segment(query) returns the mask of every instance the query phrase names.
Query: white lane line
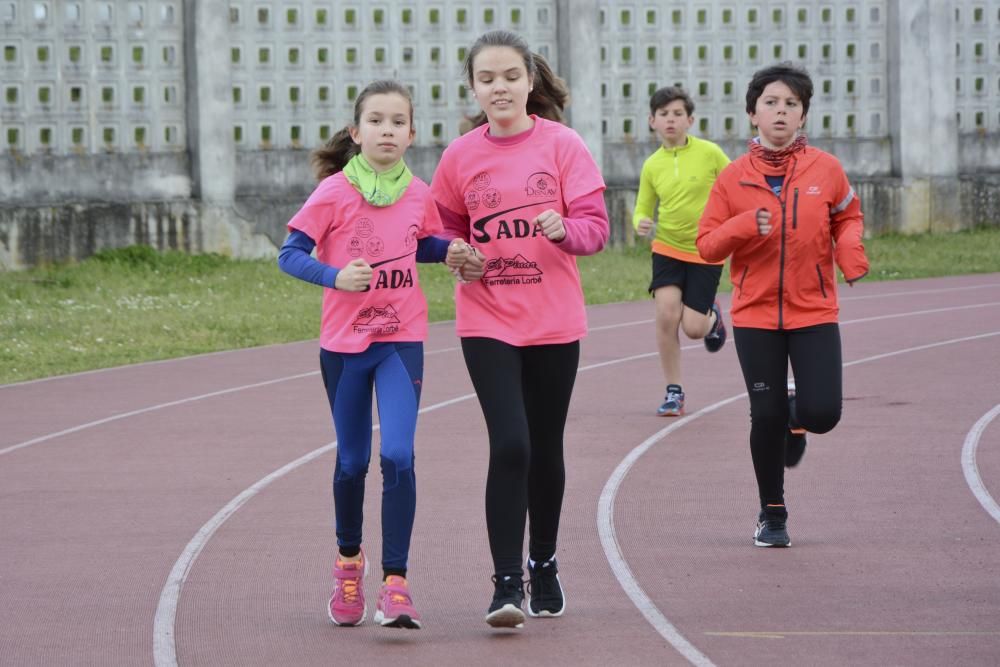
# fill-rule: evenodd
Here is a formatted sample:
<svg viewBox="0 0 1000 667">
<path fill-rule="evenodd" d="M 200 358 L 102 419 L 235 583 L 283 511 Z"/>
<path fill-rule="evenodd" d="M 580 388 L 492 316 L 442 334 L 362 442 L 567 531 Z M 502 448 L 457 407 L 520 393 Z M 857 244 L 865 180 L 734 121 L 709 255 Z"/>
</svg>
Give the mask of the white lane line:
<svg viewBox="0 0 1000 667">
<path fill-rule="evenodd" d="M 701 667 L 711 667 L 714 663 L 687 640 L 657 607 L 641 587 L 628 566 L 616 534 L 614 515 L 615 499 L 622 482 L 630 470 L 644 453 L 670 433 L 709 413 L 746 396 L 746 391 L 706 407 L 691 415 L 684 417 L 659 431 L 632 450 L 615 469 L 602 491 L 598 505 L 598 531 L 605 554 L 611 568 L 623 589 L 638 609 L 657 632 L 692 664 Z M 989 333 L 953 339 L 917 346 L 871 356 L 842 364 L 844 368 L 887 358 L 943 346 L 1000 336 L 1000 330 Z"/>
<path fill-rule="evenodd" d="M 177 666 L 175 635 L 176 612 L 181 590 L 194 562 L 209 540 L 223 523 L 247 502 L 274 481 L 334 448 L 337 443 L 331 443 L 301 457 L 266 476 L 234 498 L 200 529 L 188 544 L 175 564 L 161 593 L 154 621 L 154 660 L 157 667 L 173 667 Z M 621 584 L 636 605 L 657 631 L 694 664 L 709 667 L 713 664 L 688 642 L 658 610 L 634 579 L 620 551 L 613 527 L 613 514 L 608 514 L 611 525 L 610 538 L 619 555 L 622 569 L 628 572 L 628 583 L 619 578 Z M 706 413 L 745 396 L 745 392 L 679 420 L 642 444 L 643 450 L 628 455 L 629 465 L 616 471 L 612 479 L 617 477 L 616 488 L 624 478 L 632 464 L 650 447 L 670 431 Z M 420 409 L 419 415 L 474 398 L 476 394 L 467 394 Z M 655 353 L 625 357 L 615 361 L 594 363 L 580 368 L 581 372 L 656 355 Z M 870 358 L 874 359 L 908 351 L 933 347 L 947 343 L 937 343 Z M 609 561 L 607 537 L 602 530 L 600 517 L 598 529 Z M 996 332 L 957 340 L 969 340 L 1000 334 Z M 613 507 L 614 497 L 610 496 L 609 509 Z M 601 504 L 605 502 L 606 493 L 602 493 Z M 374 425 L 372 430 L 377 430 L 380 426 Z"/>
<path fill-rule="evenodd" d="M 175 635 L 175 627 L 177 607 L 182 587 L 197 557 L 220 526 L 241 507 L 273 482 L 335 448 L 336 441 L 310 452 L 269 474 L 239 494 L 222 508 L 205 524 L 199 529 L 175 563 L 161 592 L 154 620 L 154 660 L 156 667 L 175 667 L 177 663 Z M 422 414 L 475 398 L 475 393 L 464 395 L 423 408 L 417 414 Z M 578 368 L 579 373 L 613 364 L 631 361 L 657 354 L 653 353 L 626 357 L 615 361 L 596 363 Z M 373 432 L 379 430 L 379 424 L 374 424 Z"/>
<path fill-rule="evenodd" d="M 0 450 L 0 456 L 29 446 L 37 444 L 62 436 L 104 424 L 163 409 L 244 390 L 266 386 L 291 380 L 299 379 L 318 374 L 318 371 L 304 373 L 225 389 L 180 399 L 114 415 L 34 438 L 8 447 Z"/>
<path fill-rule="evenodd" d="M 0 456 L 23 448 L 87 429 L 139 415 L 206 399 L 246 390 L 319 375 L 319 371 L 310 371 L 304 373 L 233 387 L 154 405 L 114 415 L 82 424 L 38 437 L 0 449 Z M 457 346 L 425 352 L 425 356 L 433 355 L 458 350 Z"/>
<path fill-rule="evenodd" d="M 118 420 L 196 401 L 276 383 L 318 375 L 318 370 L 305 373 L 226 389 L 159 404 L 111 416 L 31 439 L 0 450 L 0 456 L 17 450 L 62 436 Z M 987 302 L 942 308 L 889 314 L 840 322 L 840 326 L 919 315 L 995 306 L 999 306 L 1000 302 Z M 639 354 L 629 357 L 599 363 L 580 369 L 581 371 L 608 365 L 657 356 L 658 352 Z M 460 347 L 454 346 L 425 352 L 427 356 L 460 350 Z M 701 348 L 701 342 L 689 345 L 681 346 L 681 350 Z M 649 321 L 634 321 L 621 326 L 628 326 L 653 322 Z M 615 328 L 619 325 L 609 325 L 592 330 Z"/>
<path fill-rule="evenodd" d="M 4 384 L 0 384 L 0 390 L 38 383 L 58 381 L 88 375 L 109 372 L 139 366 L 164 364 L 205 357 L 243 352 L 250 350 L 258 350 L 310 342 L 311 341 L 297 341 L 286 343 L 276 343 L 250 348 L 243 348 L 227 350 L 222 350 L 166 359 L 149 361 L 59 375 Z M 889 297 L 950 292 L 1000 287 L 1000 283 L 981 284 L 957 287 L 905 291 L 859 296 L 840 296 L 843 292 L 839 292 L 839 301 L 846 301 L 865 300 Z M 454 319 L 428 323 L 432 328 L 454 323 Z M 600 330 L 604 328 L 612 328 L 625 325 L 610 325 L 606 327 L 596 327 L 591 330 Z M 653 320 L 642 320 L 634 324 L 647 324 Z M 595 304 L 595 306 L 608 306 L 617 304 Z"/>
<path fill-rule="evenodd" d="M 981 505 L 994 520 L 1000 523 L 1000 507 L 986 488 L 979 473 L 976 457 L 979 440 L 987 426 L 1000 414 L 1000 403 L 978 420 L 966 436 L 962 450 L 961 463 L 966 482 Z"/>
<path fill-rule="evenodd" d="M 153 646 L 154 664 L 158 667 L 176 667 L 177 661 L 175 634 L 176 613 L 181 590 L 195 561 L 213 535 L 236 511 L 273 482 L 311 461 L 336 448 L 336 441 L 308 453 L 269 474 L 236 496 L 203 525 L 187 545 L 173 567 L 161 592 L 154 620 Z M 419 415 L 474 398 L 476 394 L 467 394 L 420 409 Z M 373 428 L 373 432 L 379 430 L 377 423 Z"/>
</svg>

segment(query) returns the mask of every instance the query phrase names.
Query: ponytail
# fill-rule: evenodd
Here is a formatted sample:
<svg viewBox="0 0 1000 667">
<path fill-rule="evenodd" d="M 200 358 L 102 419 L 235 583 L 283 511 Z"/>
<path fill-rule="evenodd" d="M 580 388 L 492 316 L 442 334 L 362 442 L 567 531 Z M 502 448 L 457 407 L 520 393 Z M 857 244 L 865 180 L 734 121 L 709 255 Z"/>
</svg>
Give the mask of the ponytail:
<svg viewBox="0 0 1000 667">
<path fill-rule="evenodd" d="M 345 126 L 330 138 L 324 146 L 313 151 L 311 155 L 311 163 L 316 180 L 320 181 L 341 171 L 354 156 L 360 152 L 360 146 L 354 142 L 350 135 L 349 127 Z"/>
<path fill-rule="evenodd" d="M 569 92 L 564 80 L 554 73 L 547 61 L 541 54 L 533 53 L 532 55 L 535 73 L 533 83 L 533 88 L 529 95 L 527 103 L 527 110 L 529 114 L 535 114 L 539 116 L 556 122 L 565 123 L 563 111 L 568 104 Z"/>
</svg>

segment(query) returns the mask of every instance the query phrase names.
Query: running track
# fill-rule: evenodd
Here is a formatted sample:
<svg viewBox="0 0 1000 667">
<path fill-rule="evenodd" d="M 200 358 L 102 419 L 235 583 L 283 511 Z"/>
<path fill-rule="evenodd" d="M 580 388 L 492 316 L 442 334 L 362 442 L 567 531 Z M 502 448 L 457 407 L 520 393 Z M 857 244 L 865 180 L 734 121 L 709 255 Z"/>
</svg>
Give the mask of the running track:
<svg viewBox="0 0 1000 667">
<path fill-rule="evenodd" d="M 410 565 L 412 588 L 426 627 L 418 633 L 372 627 L 334 628 L 324 614 L 334 545 L 330 491 L 335 442 L 319 375 L 316 341 L 228 352 L 0 386 L 0 665 L 326 665 L 346 659 L 358 664 L 466 665 L 517 664 L 741 665 L 775 663 L 821 665 L 996 665 L 1000 660 L 1000 330 L 1000 274 L 861 285 L 841 291 L 845 371 L 845 418 L 833 433 L 811 437 L 805 460 L 786 477 L 791 550 L 756 549 L 751 545 L 756 499 L 747 441 L 748 411 L 733 345 L 709 356 L 697 341 L 683 343 L 689 416 L 669 421 L 651 414 L 663 393 L 648 301 L 592 307 L 567 434 L 568 477 L 559 555 L 569 608 L 561 619 L 530 619 L 522 631 L 493 631 L 481 621 L 492 591 L 482 506 L 487 446 L 483 424 L 450 322 L 431 326 L 417 443 L 418 511 Z M 379 473 L 375 464 L 369 479 L 366 549 L 378 563 Z M 379 569 L 373 567 L 365 585 L 372 600 Z"/>
</svg>

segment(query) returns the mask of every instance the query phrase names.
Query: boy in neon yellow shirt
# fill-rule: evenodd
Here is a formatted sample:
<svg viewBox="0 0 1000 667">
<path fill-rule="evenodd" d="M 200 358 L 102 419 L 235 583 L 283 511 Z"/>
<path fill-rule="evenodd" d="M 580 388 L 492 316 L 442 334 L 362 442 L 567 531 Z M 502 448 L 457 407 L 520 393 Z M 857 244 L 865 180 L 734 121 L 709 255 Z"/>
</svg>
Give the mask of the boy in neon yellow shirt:
<svg viewBox="0 0 1000 667">
<path fill-rule="evenodd" d="M 694 104 L 686 92 L 679 87 L 666 87 L 656 91 L 651 98 L 649 123 L 663 145 L 643 163 L 633 219 L 633 224 L 638 234 L 645 237 L 655 226 L 655 235 L 652 242 L 652 278 L 649 289 L 655 301 L 657 342 L 661 364 L 667 385 L 665 399 L 656 412 L 661 416 L 678 416 L 684 414 L 684 397 L 680 360 L 680 329 L 691 339 L 703 338 L 706 347 L 711 353 L 720 350 L 727 338 L 721 311 L 715 298 L 723 263 L 713 264 L 701 258 L 695 246 L 699 220 L 716 178 L 730 160 L 715 143 L 687 135 L 694 121 Z M 653 222 L 654 207 L 658 200 L 657 221 Z"/>
</svg>

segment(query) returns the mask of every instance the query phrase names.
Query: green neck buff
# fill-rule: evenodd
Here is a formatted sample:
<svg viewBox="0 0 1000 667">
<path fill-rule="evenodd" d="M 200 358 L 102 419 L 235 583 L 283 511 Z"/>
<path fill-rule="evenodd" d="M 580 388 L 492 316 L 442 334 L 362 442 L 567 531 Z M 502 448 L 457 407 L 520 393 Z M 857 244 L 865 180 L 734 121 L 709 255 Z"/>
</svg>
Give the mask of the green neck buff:
<svg viewBox="0 0 1000 667">
<path fill-rule="evenodd" d="M 401 158 L 390 170 L 379 173 L 373 169 L 360 153 L 351 158 L 343 170 L 346 178 L 361 195 L 372 205 L 378 207 L 390 206 L 399 200 L 404 194 L 413 177 L 412 173 Z"/>
</svg>

